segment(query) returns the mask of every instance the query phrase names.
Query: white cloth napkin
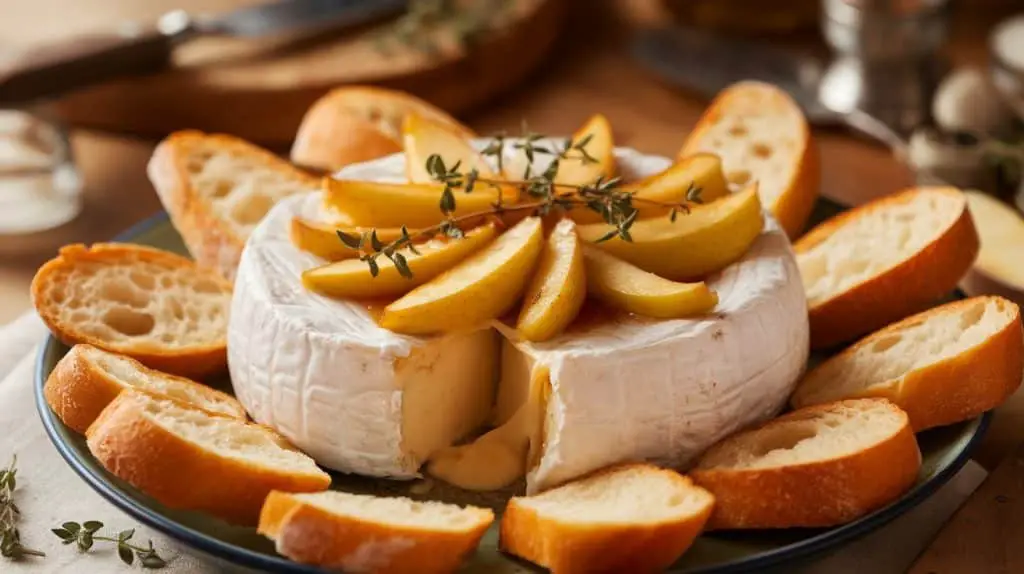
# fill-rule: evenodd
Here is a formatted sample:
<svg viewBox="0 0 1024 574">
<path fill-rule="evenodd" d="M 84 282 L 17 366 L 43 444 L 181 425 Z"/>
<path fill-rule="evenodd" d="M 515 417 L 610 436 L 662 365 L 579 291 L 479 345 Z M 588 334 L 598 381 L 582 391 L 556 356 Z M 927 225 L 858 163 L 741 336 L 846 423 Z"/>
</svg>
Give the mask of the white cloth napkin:
<svg viewBox="0 0 1024 574">
<path fill-rule="evenodd" d="M 200 574 L 229 571 L 226 567 L 188 554 L 188 549 L 163 536 L 144 527 L 99 497 L 66 465 L 47 438 L 35 409 L 33 394 L 33 374 L 36 358 L 35 348 L 45 334 L 45 328 L 34 314 L 26 314 L 0 330 L 0 451 L 0 465 L 6 466 L 12 453 L 18 454 L 18 487 L 16 499 L 23 514 L 19 524 L 24 545 L 46 552 L 47 557 L 12 563 L 0 560 L 0 572 L 23 574 L 127 572 L 132 570 L 120 562 L 110 545 L 98 545 L 88 554 L 80 554 L 72 547 L 63 545 L 49 530 L 66 521 L 100 520 L 108 527 L 103 530 L 114 532 L 136 527 L 135 539 L 142 542 L 152 539 L 162 555 L 172 557 L 172 563 L 163 571 L 172 574 Z M 986 471 L 972 461 L 930 499 L 884 528 L 800 570 L 799 574 L 837 574 L 869 572 L 873 574 L 895 574 L 905 572 L 942 526 L 984 479 Z"/>
</svg>

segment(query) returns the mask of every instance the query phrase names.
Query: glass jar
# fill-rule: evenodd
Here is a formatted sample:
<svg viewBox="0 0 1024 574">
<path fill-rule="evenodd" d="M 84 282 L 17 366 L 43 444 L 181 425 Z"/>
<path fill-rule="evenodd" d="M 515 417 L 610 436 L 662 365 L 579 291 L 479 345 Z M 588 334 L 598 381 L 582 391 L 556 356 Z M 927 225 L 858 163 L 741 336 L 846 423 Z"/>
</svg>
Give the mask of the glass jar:
<svg viewBox="0 0 1024 574">
<path fill-rule="evenodd" d="M 70 143 L 65 131 L 55 123 L 28 112 L 13 110 L 0 110 L 0 235 L 26 234 L 54 228 L 72 220 L 80 213 L 82 206 L 82 183 L 72 157 Z"/>
</svg>

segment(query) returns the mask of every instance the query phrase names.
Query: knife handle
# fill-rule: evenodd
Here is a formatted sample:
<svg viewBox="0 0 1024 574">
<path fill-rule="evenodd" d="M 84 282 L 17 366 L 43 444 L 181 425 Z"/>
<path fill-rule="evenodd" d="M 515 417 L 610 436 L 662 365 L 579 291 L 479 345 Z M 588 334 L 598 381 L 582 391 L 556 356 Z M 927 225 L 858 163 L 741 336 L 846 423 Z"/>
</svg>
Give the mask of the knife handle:
<svg viewBox="0 0 1024 574">
<path fill-rule="evenodd" d="M 172 50 L 175 44 L 193 31 L 192 23 L 184 13 L 174 12 L 164 16 L 156 28 L 118 33 L 84 35 L 60 41 L 25 52 L 8 61 L 0 61 L 0 105 L 19 105 L 44 97 L 58 95 L 71 90 L 122 76 L 148 73 L 160 70 L 169 64 Z"/>
</svg>

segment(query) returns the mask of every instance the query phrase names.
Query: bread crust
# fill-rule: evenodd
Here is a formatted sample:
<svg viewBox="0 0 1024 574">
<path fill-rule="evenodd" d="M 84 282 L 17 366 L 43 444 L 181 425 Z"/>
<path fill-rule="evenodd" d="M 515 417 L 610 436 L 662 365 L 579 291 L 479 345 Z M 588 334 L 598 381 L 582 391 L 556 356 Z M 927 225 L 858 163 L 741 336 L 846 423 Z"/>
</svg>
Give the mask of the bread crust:
<svg viewBox="0 0 1024 574">
<path fill-rule="evenodd" d="M 58 339 L 69 346 L 84 343 L 108 351 L 128 356 L 151 368 L 168 373 L 199 380 L 225 372 L 227 368 L 226 331 L 215 341 L 209 344 L 174 347 L 113 342 L 104 340 L 82 330 L 72 322 L 62 321 L 58 312 L 63 302 L 50 299 L 47 292 L 54 275 L 81 263 L 119 262 L 128 257 L 169 268 L 197 267 L 193 261 L 170 252 L 141 245 L 122 243 L 98 243 L 88 247 L 82 244 L 73 244 L 62 247 L 57 256 L 41 266 L 34 277 L 30 289 L 33 304 L 41 319 Z M 229 292 L 232 286 L 212 270 L 200 267 L 196 270 Z"/>
<path fill-rule="evenodd" d="M 79 433 L 84 433 L 106 407 L 124 390 L 128 389 L 88 357 L 85 352 L 96 347 L 86 344 L 74 345 L 57 364 L 48 377 L 43 390 L 46 402 L 66 426 Z M 212 414 L 226 415 L 245 420 L 247 415 L 241 404 L 231 396 L 185 378 L 157 372 L 124 355 L 124 360 L 131 362 L 137 371 L 175 380 L 219 401 L 228 412 L 216 412 Z M 140 389 L 146 392 L 169 398 L 150 389 Z M 194 409 L 206 410 L 200 405 L 191 404 Z"/>
<path fill-rule="evenodd" d="M 310 191 L 319 188 L 319 178 L 299 169 L 270 152 L 233 136 L 222 134 L 207 134 L 193 129 L 173 133 L 158 144 L 147 166 L 147 174 L 172 222 L 192 255 L 199 264 L 215 269 L 225 278 L 232 281 L 246 238 L 238 236 L 228 223 L 215 213 L 211 205 L 192 186 L 187 166 L 188 158 L 198 146 L 203 145 L 225 149 L 237 154 L 250 156 L 270 169 L 283 172 L 298 180 L 308 180 Z"/>
<path fill-rule="evenodd" d="M 797 139 L 802 143 L 792 178 L 774 203 L 762 201 L 783 228 L 791 240 L 795 240 L 803 230 L 812 212 L 819 195 L 821 173 L 819 149 L 812 137 L 811 130 L 800 108 L 789 95 L 771 84 L 755 81 L 740 81 L 722 90 L 705 110 L 677 155 L 678 159 L 710 150 L 703 145 L 703 140 L 709 130 L 718 123 L 722 116 L 746 114 L 745 109 L 752 105 L 746 100 L 755 99 L 760 100 L 759 108 L 779 109 L 779 113 L 800 119 L 800 131 Z"/>
<path fill-rule="evenodd" d="M 329 488 L 331 480 L 327 473 L 301 474 L 235 460 L 204 449 L 166 429 L 145 413 L 145 405 L 137 391 L 127 391 L 120 394 L 101 414 L 86 432 L 88 447 L 97 460 L 110 472 L 170 508 L 207 512 L 230 523 L 242 525 L 256 525 L 264 500 L 271 491 L 316 492 Z"/>
<path fill-rule="evenodd" d="M 997 301 L 1011 310 L 1012 318 L 1005 326 L 980 343 L 961 353 L 930 365 L 909 371 L 901 381 L 889 386 L 866 389 L 849 398 L 872 397 L 886 398 L 905 411 L 915 432 L 971 419 L 1003 403 L 1020 386 L 1024 369 L 1024 338 L 1019 307 L 1011 301 L 995 296 L 982 296 L 953 302 L 904 319 L 866 337 L 812 370 L 804 381 L 814 381 L 826 364 L 845 361 L 863 348 L 868 347 L 911 324 L 925 320 L 934 315 L 953 312 L 979 302 Z M 799 385 L 791 400 L 795 409 L 812 404 L 803 399 Z"/>
<path fill-rule="evenodd" d="M 713 499 L 709 496 L 707 505 L 697 513 L 682 520 L 673 519 L 642 524 L 578 524 L 540 515 L 535 509 L 520 503 L 520 497 L 511 498 L 501 519 L 499 543 L 501 550 L 547 568 L 554 574 L 582 574 L 596 572 L 628 572 L 632 573 L 659 572 L 671 565 L 691 546 L 712 513 Z M 644 464 L 628 464 L 599 471 L 590 476 L 596 476 L 631 466 L 644 468 L 646 472 L 670 473 L 673 480 L 679 481 L 682 488 L 695 489 L 690 479 L 676 472 Z"/>
<path fill-rule="evenodd" d="M 796 254 L 806 252 L 829 237 L 845 224 L 857 218 L 869 216 L 874 212 L 894 204 L 906 202 L 921 193 L 955 194 L 962 199 L 962 210 L 950 226 L 909 258 L 825 300 L 809 305 L 809 315 L 812 349 L 824 349 L 852 340 L 929 307 L 956 288 L 959 281 L 971 267 L 979 249 L 979 239 L 962 193 L 954 188 L 909 188 L 842 213 L 818 225 L 794 244 Z"/>
<path fill-rule="evenodd" d="M 474 551 L 495 517 L 489 509 L 477 509 L 480 520 L 460 532 L 427 529 L 377 522 L 333 513 L 297 499 L 285 492 L 270 492 L 261 512 L 258 532 L 276 541 L 277 552 L 298 562 L 329 567 L 342 567 L 353 561 L 373 562 L 373 572 L 380 574 L 404 574 L 412 572 L 427 574 L 442 574 L 455 572 L 466 557 Z M 364 555 L 370 544 L 379 549 L 375 555 L 368 558 Z"/>
<path fill-rule="evenodd" d="M 884 399 L 867 399 L 885 402 L 904 419 L 904 424 L 896 433 L 870 447 L 848 455 L 793 465 L 761 469 L 699 468 L 694 468 L 690 474 L 695 482 L 714 494 L 717 503 L 708 524 L 708 529 L 743 529 L 809 527 L 826 527 L 847 523 L 882 507 L 896 499 L 915 483 L 921 464 L 921 457 L 912 428 L 906 414 Z M 799 418 L 818 411 L 825 411 L 835 403 L 795 411 L 764 424 L 762 428 Z"/>
<path fill-rule="evenodd" d="M 403 151 L 403 145 L 399 133 L 402 120 L 407 113 L 412 112 L 431 120 L 445 124 L 468 139 L 476 136 L 473 132 L 444 111 L 423 100 L 405 92 L 368 86 L 347 86 L 332 90 L 316 101 L 305 114 L 297 132 L 291 152 L 291 160 L 298 164 L 333 171 L 346 165 L 369 160 Z M 390 123 L 389 129 L 382 129 L 379 122 Z"/>
</svg>

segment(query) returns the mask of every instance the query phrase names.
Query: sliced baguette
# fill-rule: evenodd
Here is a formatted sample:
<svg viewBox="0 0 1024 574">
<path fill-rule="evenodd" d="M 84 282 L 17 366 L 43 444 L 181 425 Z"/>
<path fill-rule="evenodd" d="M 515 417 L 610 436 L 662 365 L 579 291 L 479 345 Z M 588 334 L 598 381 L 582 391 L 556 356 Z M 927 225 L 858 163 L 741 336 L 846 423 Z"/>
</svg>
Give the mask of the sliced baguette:
<svg viewBox="0 0 1024 574">
<path fill-rule="evenodd" d="M 1024 369 L 1021 315 L 1017 305 L 1000 297 L 984 296 L 949 303 L 903 320 L 872 334 L 813 369 L 798 386 L 791 400 L 795 408 L 850 398 L 869 397 L 886 397 L 907 412 L 915 431 L 967 420 L 999 405 L 1019 387 Z"/>
<path fill-rule="evenodd" d="M 320 179 L 297 168 L 272 153 L 233 136 L 192 131 L 182 131 L 171 134 L 157 146 L 148 164 L 147 173 L 162 203 L 193 257 L 201 264 L 218 270 L 225 278 L 232 279 L 246 239 L 253 229 L 273 206 L 284 197 L 319 189 Z"/>
<path fill-rule="evenodd" d="M 291 160 L 298 164 L 333 172 L 346 165 L 400 152 L 403 148 L 401 132 L 404 119 L 409 113 L 449 126 L 466 138 L 475 137 L 473 132 L 442 110 L 425 101 L 405 92 L 366 86 L 348 86 L 333 90 L 315 102 L 306 113 L 299 127 L 291 152 Z"/>
<path fill-rule="evenodd" d="M 330 476 L 318 468 L 312 459 L 292 447 L 279 435 L 265 427 L 191 408 L 183 403 L 128 389 L 118 395 L 86 431 L 89 450 L 108 471 L 170 508 L 207 512 L 231 523 L 243 525 L 256 525 L 264 500 L 272 491 L 312 492 L 325 490 L 331 483 Z"/>
<path fill-rule="evenodd" d="M 700 533 L 714 506 L 714 498 L 705 490 L 692 484 L 690 479 L 673 471 L 646 464 L 627 464 L 605 470 L 534 496 L 511 498 L 501 520 L 500 545 L 502 550 L 549 569 L 555 574 L 602 572 L 650 572 L 665 569 L 682 555 Z"/>
<path fill-rule="evenodd" d="M 275 541 L 277 552 L 297 562 L 351 572 L 444 574 L 456 571 L 464 559 L 475 550 L 481 538 L 494 519 L 493 511 L 481 508 L 458 506 L 436 502 L 422 502 L 404 498 L 388 498 L 337 492 L 306 494 L 272 492 L 264 503 L 257 532 Z"/>
<path fill-rule="evenodd" d="M 953 188 L 911 188 L 837 215 L 817 226 L 795 244 L 797 259 L 808 300 L 812 348 L 824 348 L 852 340 L 930 306 L 953 290 L 972 264 L 979 248 L 979 241 L 963 193 Z"/>
<path fill-rule="evenodd" d="M 827 404 L 792 412 L 752 430 L 736 434 L 715 445 L 705 453 L 691 472 L 692 479 L 715 495 L 716 504 L 708 528 L 729 529 L 823 527 L 846 523 L 882 507 L 896 499 L 915 483 L 921 463 L 921 456 L 906 413 L 885 399 L 860 399 Z"/>
<path fill-rule="evenodd" d="M 763 205 L 767 207 L 792 239 L 796 238 L 804 228 L 819 194 L 820 180 L 819 153 L 806 120 L 798 105 L 783 91 L 772 85 L 753 81 L 743 81 L 730 86 L 717 95 L 700 119 L 678 154 L 681 158 L 704 152 L 720 156 L 728 182 L 740 187 L 757 180 Z"/>
<path fill-rule="evenodd" d="M 83 434 L 107 405 L 125 389 L 136 389 L 180 401 L 211 413 L 245 420 L 246 414 L 241 404 L 232 396 L 187 379 L 150 369 L 130 357 L 105 351 L 86 343 L 74 346 L 56 365 L 44 384 L 44 396 L 48 404 L 66 426 Z"/>
<path fill-rule="evenodd" d="M 200 267 L 188 259 L 172 253 L 140 245 L 108 243 L 89 246 L 78 244 L 63 246 L 58 256 L 39 267 L 31 286 L 32 301 L 43 321 L 58 338 L 69 345 L 86 343 L 105 350 L 130 356 L 151 368 L 195 379 L 199 379 L 226 371 L 226 334 L 232 286 L 212 270 Z"/>
</svg>

